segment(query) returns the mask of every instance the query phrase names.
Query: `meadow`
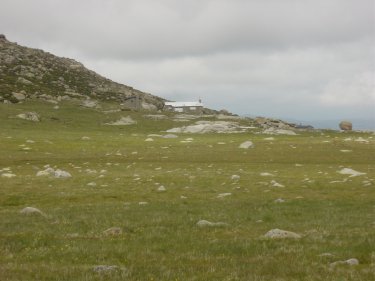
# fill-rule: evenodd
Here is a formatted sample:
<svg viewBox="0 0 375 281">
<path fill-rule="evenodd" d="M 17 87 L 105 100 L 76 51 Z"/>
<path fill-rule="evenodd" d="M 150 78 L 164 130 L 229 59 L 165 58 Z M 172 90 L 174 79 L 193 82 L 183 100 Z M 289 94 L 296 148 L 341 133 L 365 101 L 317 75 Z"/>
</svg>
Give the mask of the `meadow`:
<svg viewBox="0 0 375 281">
<path fill-rule="evenodd" d="M 151 137 L 154 141 L 146 141 L 150 134 L 165 135 L 165 130 L 196 122 L 175 122 L 170 113 L 166 120 L 154 120 L 144 117 L 145 113 L 129 111 L 106 113 L 101 110 L 81 108 L 71 102 L 62 102 L 59 109 L 53 109 L 53 104 L 36 101 L 29 101 L 21 104 L 0 104 L 0 280 L 263 280 L 375 280 L 375 134 L 369 132 L 301 131 L 295 136 L 262 134 L 262 129 L 253 129 L 246 133 L 226 134 L 178 134 L 177 138 Z M 263 234 L 275 228 L 296 232 L 301 235 L 302 239 L 266 239 Z M 57 178 L 35 175 L 48 167 L 64 170 L 72 174 L 71 178 Z M 25 111 L 37 111 L 42 117 L 41 122 L 32 122 L 14 117 Z M 130 116 L 138 123 L 126 126 L 112 126 L 104 125 L 122 116 Z M 349 168 L 366 174 L 351 177 L 337 172 L 344 168 Z M 35 207 L 46 215 L 19 213 L 24 207 Z M 331 264 L 351 258 L 358 259 L 359 265 Z M 224 223 L 217 226 L 198 227 L 199 220 Z M 250 139 L 254 144 L 254 148 L 240 149 L 239 144 Z M 113 227 L 119 228 L 121 232 L 109 235 L 105 231 Z M 114 108 L 113 104 L 103 104 L 106 110 Z M 109 266 L 107 270 L 100 270 L 99 265 Z M 16 175 L 7 178 L 6 173 Z M 251 121 L 243 120 L 244 126 Z"/>
</svg>

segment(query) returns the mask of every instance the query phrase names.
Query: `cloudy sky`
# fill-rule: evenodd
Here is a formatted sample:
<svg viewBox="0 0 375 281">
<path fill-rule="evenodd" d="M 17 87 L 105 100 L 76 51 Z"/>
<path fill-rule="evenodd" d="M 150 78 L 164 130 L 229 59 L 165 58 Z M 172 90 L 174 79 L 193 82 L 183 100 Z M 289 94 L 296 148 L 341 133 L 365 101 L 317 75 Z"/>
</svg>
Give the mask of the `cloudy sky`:
<svg viewBox="0 0 375 281">
<path fill-rule="evenodd" d="M 226 108 L 234 113 L 273 117 L 291 118 L 299 120 L 363 118 L 375 120 L 375 0 L 192 0 L 188 1 L 164 0 L 0 0 L 0 33 L 4 33 L 10 41 L 15 41 L 22 45 L 43 49 L 60 56 L 70 57 L 83 62 L 86 66 L 111 79 L 171 100 L 182 101 L 196 101 L 200 96 L 207 107 L 218 109 Z"/>
</svg>

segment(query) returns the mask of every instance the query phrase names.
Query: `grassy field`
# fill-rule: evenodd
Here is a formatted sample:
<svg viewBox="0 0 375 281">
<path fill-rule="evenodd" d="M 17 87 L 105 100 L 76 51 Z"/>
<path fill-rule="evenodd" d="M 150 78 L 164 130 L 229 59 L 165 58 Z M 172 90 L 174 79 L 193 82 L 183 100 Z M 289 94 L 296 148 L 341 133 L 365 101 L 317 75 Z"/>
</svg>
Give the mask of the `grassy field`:
<svg viewBox="0 0 375 281">
<path fill-rule="evenodd" d="M 0 105 L 0 172 L 16 174 L 11 179 L 0 175 L 0 280 L 286 280 L 375 280 L 375 135 L 371 133 L 343 133 L 332 131 L 301 132 L 296 136 L 273 136 L 275 140 L 266 140 L 269 136 L 253 132 L 237 134 L 181 134 L 175 139 L 153 137 L 154 141 L 146 142 L 147 134 L 164 134 L 164 130 L 187 124 L 168 120 L 155 121 L 135 112 L 121 112 L 106 114 L 97 110 L 80 108 L 70 103 L 63 103 L 57 111 L 48 103 L 28 102 L 16 105 Z M 292 231 L 302 235 L 301 239 L 263 239 L 263 234 L 274 228 Z M 46 165 L 69 172 L 73 177 L 65 179 L 35 176 L 37 172 L 45 169 Z M 138 122 L 133 126 L 108 126 L 103 124 L 129 115 Z M 18 119 L 16 115 L 26 111 L 37 111 L 43 118 L 39 123 Z M 47 215 L 24 215 L 19 212 L 27 206 L 38 208 Z M 339 174 L 341 168 L 350 168 L 367 174 L 355 177 Z M 198 220 L 227 223 L 219 227 L 197 227 Z M 358 259 L 360 264 L 356 266 L 329 264 L 352 258 Z M 245 140 L 252 140 L 256 147 L 246 150 L 237 148 Z M 118 235 L 106 235 L 104 231 L 112 227 L 119 227 L 123 232 Z M 98 272 L 94 270 L 97 265 L 117 266 L 112 270 Z M 275 181 L 285 187 L 274 187 L 271 182 Z M 368 142 L 354 141 L 361 137 Z M 192 142 L 185 142 L 185 138 L 193 138 Z M 166 191 L 157 191 L 163 185 Z M 267 177 L 260 173 L 271 173 Z M 285 202 L 274 202 L 281 198 Z"/>
</svg>

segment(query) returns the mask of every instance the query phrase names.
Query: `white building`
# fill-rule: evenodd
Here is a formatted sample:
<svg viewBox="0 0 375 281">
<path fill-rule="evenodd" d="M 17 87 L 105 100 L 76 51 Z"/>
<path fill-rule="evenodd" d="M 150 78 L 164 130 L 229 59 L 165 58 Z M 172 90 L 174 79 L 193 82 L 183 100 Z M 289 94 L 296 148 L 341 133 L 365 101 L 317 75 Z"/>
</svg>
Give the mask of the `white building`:
<svg viewBox="0 0 375 281">
<path fill-rule="evenodd" d="M 164 110 L 169 111 L 184 113 L 190 113 L 199 114 L 203 112 L 203 104 L 200 100 L 199 102 L 165 102 Z"/>
</svg>

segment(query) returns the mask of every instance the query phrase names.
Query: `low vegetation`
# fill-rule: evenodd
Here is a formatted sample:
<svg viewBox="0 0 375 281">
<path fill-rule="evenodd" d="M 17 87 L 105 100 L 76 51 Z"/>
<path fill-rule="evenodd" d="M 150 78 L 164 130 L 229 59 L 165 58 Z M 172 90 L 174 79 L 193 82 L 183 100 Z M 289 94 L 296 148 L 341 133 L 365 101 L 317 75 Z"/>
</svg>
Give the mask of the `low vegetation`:
<svg viewBox="0 0 375 281">
<path fill-rule="evenodd" d="M 323 131 L 301 131 L 294 135 L 266 135 L 258 128 L 245 133 L 221 134 L 178 134 L 178 138 L 163 138 L 166 130 L 193 123 L 197 120 L 178 122 L 171 117 L 155 120 L 143 117 L 144 113 L 111 111 L 113 104 L 103 104 L 101 109 L 79 108 L 73 102 L 61 102 L 57 110 L 52 103 L 29 101 L 18 104 L 0 104 L 0 280 L 289 280 L 374 280 L 375 272 L 375 144 L 374 133 Z M 279 229 L 297 233 L 299 239 L 274 239 L 263 236 L 272 229 Z M 41 116 L 41 123 L 16 118 L 17 114 L 35 110 Z M 72 177 L 36 176 L 48 168 L 68 172 Z M 137 122 L 131 125 L 110 126 L 106 124 L 128 116 Z M 365 174 L 354 176 L 338 173 L 345 167 Z M 42 212 L 20 213 L 26 207 L 36 208 Z M 254 144 L 246 150 L 238 147 L 247 140 Z M 360 264 L 338 263 L 349 259 L 357 259 Z M 211 117 L 203 120 L 215 120 Z"/>
</svg>

